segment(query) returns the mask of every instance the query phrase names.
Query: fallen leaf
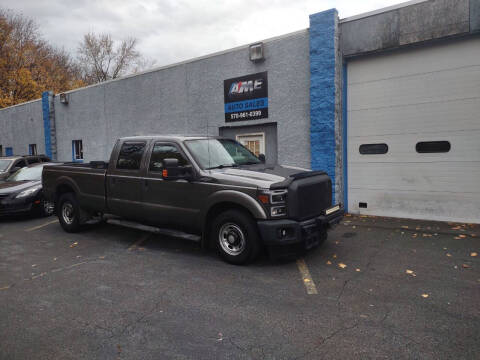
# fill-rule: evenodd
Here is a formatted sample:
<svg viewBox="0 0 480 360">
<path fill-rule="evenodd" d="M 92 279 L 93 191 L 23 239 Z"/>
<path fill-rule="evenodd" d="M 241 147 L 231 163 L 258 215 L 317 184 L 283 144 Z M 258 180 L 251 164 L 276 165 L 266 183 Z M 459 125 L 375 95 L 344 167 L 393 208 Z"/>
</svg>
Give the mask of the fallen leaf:
<svg viewBox="0 0 480 360">
<path fill-rule="evenodd" d="M 458 266 L 456 265 L 453 267 L 456 269 L 458 269 Z"/>
<path fill-rule="evenodd" d="M 461 238 L 457 236 L 453 238 L 457 240 L 460 239 L 461 239 Z"/>
<path fill-rule="evenodd" d="M 36 267 L 37 265 L 36 264 L 32 264 L 32 267 Z"/>
<path fill-rule="evenodd" d="M 362 314 L 359 316 L 362 318 L 366 318 L 369 316 Z"/>
<path fill-rule="evenodd" d="M 72 248 L 78 245 L 78 242 L 75 242 L 71 244 L 70 247 Z"/>
<path fill-rule="evenodd" d="M 338 257 L 337 256 L 336 254 L 332 254 L 334 255 L 332 256 L 334 259 Z"/>
<path fill-rule="evenodd" d="M 461 237 L 459 238 L 466 238 L 466 235 L 462 234 L 457 236 Z"/>
<path fill-rule="evenodd" d="M 100 256 L 99 259 L 105 259 L 105 256 Z"/>
<path fill-rule="evenodd" d="M 339 263 L 338 266 L 343 269 L 347 267 L 347 265 L 343 263 Z"/>
<path fill-rule="evenodd" d="M 462 264 L 462 267 L 465 268 L 470 268 L 470 266 L 466 264 Z"/>
<path fill-rule="evenodd" d="M 457 227 L 453 227 L 450 229 L 455 230 L 459 230 L 460 228 L 460 226 L 455 226 Z"/>
<path fill-rule="evenodd" d="M 356 272 L 360 272 L 361 270 L 358 268 L 355 269 Z"/>
<path fill-rule="evenodd" d="M 355 225 L 351 227 L 354 229 L 357 227 Z"/>
<path fill-rule="evenodd" d="M 327 265 L 331 265 L 332 263 L 329 259 L 326 263 Z"/>
<path fill-rule="evenodd" d="M 406 229 L 410 228 L 406 225 L 402 225 L 401 227 L 405 229 Z"/>
<path fill-rule="evenodd" d="M 339 244 L 339 241 L 335 241 L 335 244 Z"/>
<path fill-rule="evenodd" d="M 453 256 L 449 253 L 446 253 L 447 258 L 448 257 L 449 257 Z"/>
<path fill-rule="evenodd" d="M 429 296 L 430 295 L 425 293 L 421 295 L 423 298 L 428 298 Z"/>
<path fill-rule="evenodd" d="M 414 277 L 416 277 L 416 273 L 415 275 L 414 271 L 408 269 L 407 268 L 406 273 Z"/>
<path fill-rule="evenodd" d="M 53 261 L 56 261 L 57 260 L 56 256 L 54 259 L 53 257 Z"/>
<path fill-rule="evenodd" d="M 478 254 L 475 252 L 471 252 L 470 256 L 472 257 L 476 257 Z"/>
<path fill-rule="evenodd" d="M 442 248 L 445 250 L 447 250 L 447 248 L 445 247 Z"/>
</svg>

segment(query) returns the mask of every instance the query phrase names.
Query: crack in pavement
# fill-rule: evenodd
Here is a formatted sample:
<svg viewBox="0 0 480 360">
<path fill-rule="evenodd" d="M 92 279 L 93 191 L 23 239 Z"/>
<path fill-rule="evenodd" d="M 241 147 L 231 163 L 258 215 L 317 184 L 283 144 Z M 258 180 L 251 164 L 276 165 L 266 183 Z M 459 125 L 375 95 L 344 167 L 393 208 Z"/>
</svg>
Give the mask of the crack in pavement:
<svg viewBox="0 0 480 360">
<path fill-rule="evenodd" d="M 300 356 L 293 359 L 296 360 L 302 359 L 309 355 L 315 351 L 319 350 L 325 343 L 339 334 L 345 331 L 348 331 L 355 328 L 359 325 L 359 321 L 353 325 L 348 327 L 343 327 L 336 330 L 327 336 L 323 338 L 319 344 L 315 346 L 311 349 Z"/>
</svg>

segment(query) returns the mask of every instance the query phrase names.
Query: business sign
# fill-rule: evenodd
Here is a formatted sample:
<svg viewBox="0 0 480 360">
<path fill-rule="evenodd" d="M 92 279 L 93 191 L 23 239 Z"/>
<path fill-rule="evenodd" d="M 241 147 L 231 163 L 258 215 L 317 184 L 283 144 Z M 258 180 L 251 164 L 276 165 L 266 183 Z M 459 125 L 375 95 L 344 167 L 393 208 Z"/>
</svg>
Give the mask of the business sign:
<svg viewBox="0 0 480 360">
<path fill-rule="evenodd" d="M 229 122 L 268 118 L 268 91 L 267 72 L 254 74 L 230 79 L 224 81 L 225 122 Z"/>
</svg>

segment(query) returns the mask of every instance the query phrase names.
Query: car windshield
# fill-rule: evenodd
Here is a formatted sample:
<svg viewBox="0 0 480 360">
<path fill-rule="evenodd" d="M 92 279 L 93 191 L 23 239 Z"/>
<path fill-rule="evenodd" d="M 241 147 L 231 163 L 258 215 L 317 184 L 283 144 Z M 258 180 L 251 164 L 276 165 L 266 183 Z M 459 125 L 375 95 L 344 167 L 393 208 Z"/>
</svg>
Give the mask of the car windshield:
<svg viewBox="0 0 480 360">
<path fill-rule="evenodd" d="M 6 171 L 9 165 L 11 164 L 12 160 L 4 160 L 0 159 L 0 172 Z"/>
<path fill-rule="evenodd" d="M 41 179 L 42 174 L 43 166 L 35 166 L 33 167 L 25 167 L 19 170 L 6 179 L 8 180 L 6 181 L 36 181 L 36 180 L 40 181 Z"/>
<path fill-rule="evenodd" d="M 197 140 L 186 140 L 186 145 L 197 161 L 203 169 L 208 169 L 228 167 L 233 167 L 243 165 L 258 164 L 262 162 L 259 159 L 241 144 L 233 140 L 227 139 L 199 139 Z"/>
</svg>

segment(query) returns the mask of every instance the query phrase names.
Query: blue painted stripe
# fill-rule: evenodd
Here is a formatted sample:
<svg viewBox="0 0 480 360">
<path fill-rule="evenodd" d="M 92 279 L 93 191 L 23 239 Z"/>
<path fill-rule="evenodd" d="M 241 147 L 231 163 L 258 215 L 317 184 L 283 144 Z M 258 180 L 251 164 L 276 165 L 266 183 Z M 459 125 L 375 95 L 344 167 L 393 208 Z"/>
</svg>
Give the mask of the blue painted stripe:
<svg viewBox="0 0 480 360">
<path fill-rule="evenodd" d="M 50 158 L 52 158 L 51 139 L 50 115 L 49 96 L 49 95 L 48 91 L 44 91 L 42 94 L 42 107 L 44 127 L 45 149 L 45 154 Z"/>
<path fill-rule="evenodd" d="M 266 96 L 265 98 L 261 98 L 241 101 L 235 102 L 226 103 L 225 106 L 225 113 L 229 113 L 243 111 L 255 110 L 265 108 L 269 107 L 268 106 L 268 99 Z"/>
<path fill-rule="evenodd" d="M 310 71 L 310 116 L 311 166 L 312 170 L 324 170 L 332 180 L 332 202 L 335 202 L 335 180 L 336 158 L 335 150 L 336 146 L 335 132 L 335 37 L 337 12 L 334 8 L 326 11 L 310 15 L 309 41 Z"/>
<path fill-rule="evenodd" d="M 343 135 L 343 162 L 344 196 L 344 200 L 343 198 L 345 212 L 348 212 L 348 128 L 347 93 L 348 75 L 347 63 L 345 62 L 342 70 L 343 74 L 342 105 Z"/>
</svg>

